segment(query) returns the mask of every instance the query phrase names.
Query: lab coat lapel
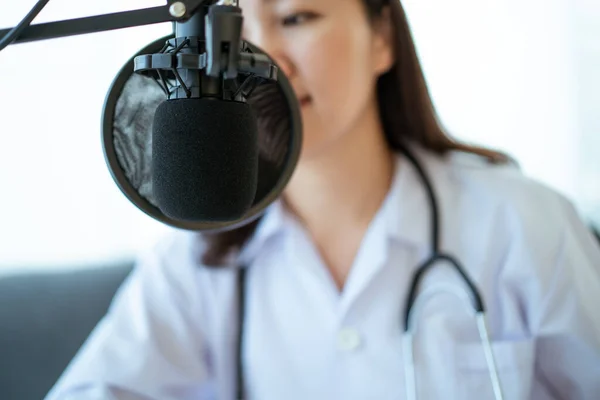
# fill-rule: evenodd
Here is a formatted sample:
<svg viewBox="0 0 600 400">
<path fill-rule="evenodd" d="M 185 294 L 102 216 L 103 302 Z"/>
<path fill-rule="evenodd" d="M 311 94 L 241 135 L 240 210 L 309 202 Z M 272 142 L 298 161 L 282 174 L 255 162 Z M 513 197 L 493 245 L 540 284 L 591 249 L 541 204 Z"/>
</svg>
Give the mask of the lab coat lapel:
<svg viewBox="0 0 600 400">
<path fill-rule="evenodd" d="M 424 187 L 410 162 L 398 156 L 396 160 L 395 174 L 389 193 L 368 229 L 345 286 L 340 305 L 340 314 L 342 318 L 352 305 L 371 284 L 378 273 L 390 263 L 390 257 L 393 252 L 395 258 L 393 268 L 406 268 L 407 276 L 411 276 L 418 262 L 429 249 L 430 211 Z M 400 281 L 397 287 L 402 287 Z M 425 159 L 420 162 L 425 163 Z"/>
</svg>

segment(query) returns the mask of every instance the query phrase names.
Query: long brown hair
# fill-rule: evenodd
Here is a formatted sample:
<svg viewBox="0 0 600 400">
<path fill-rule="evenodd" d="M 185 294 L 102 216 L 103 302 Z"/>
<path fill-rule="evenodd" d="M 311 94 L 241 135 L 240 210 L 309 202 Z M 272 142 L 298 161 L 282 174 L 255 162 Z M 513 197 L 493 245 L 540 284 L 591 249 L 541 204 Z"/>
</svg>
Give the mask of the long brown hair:
<svg viewBox="0 0 600 400">
<path fill-rule="evenodd" d="M 475 154 L 483 157 L 491 163 L 501 163 L 509 160 L 508 156 L 499 152 L 462 143 L 449 136 L 442 127 L 435 110 L 429 93 L 405 12 L 399 0 L 362 0 L 371 23 L 376 23 L 382 16 L 385 7 L 389 7 L 391 22 L 393 31 L 392 36 L 395 60 L 394 66 L 379 78 L 377 85 L 377 94 L 381 119 L 388 144 L 393 150 L 398 151 L 403 143 L 411 142 L 440 156 L 450 151 L 459 151 Z M 203 239 L 207 246 L 202 258 L 202 264 L 210 266 L 217 266 L 223 263 L 226 256 L 242 247 L 253 234 L 260 219 L 236 229 L 216 234 L 204 234 Z M 281 154 L 283 149 L 271 147 L 261 153 L 272 160 L 274 154 Z M 260 137 L 262 150 L 268 148 L 264 143 L 273 141 L 273 135 L 267 132 Z M 272 87 L 264 89 L 264 94 L 275 95 Z M 272 131 L 273 122 L 269 127 L 261 131 Z M 264 99 L 268 96 L 257 96 L 256 99 Z M 268 167 L 261 171 L 270 171 Z"/>
</svg>

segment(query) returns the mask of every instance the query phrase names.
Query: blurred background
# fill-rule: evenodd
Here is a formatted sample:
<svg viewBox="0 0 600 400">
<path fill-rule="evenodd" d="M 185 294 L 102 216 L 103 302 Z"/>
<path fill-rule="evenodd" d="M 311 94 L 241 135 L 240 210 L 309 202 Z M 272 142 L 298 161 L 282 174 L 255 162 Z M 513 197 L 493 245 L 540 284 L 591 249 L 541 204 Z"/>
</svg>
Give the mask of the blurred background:
<svg viewBox="0 0 600 400">
<path fill-rule="evenodd" d="M 404 0 L 433 97 L 443 122 L 456 137 L 505 150 L 515 156 L 526 173 L 564 193 L 574 202 L 588 221 L 600 222 L 600 1 L 591 0 Z M 112 180 L 104 160 L 100 140 L 100 117 L 106 93 L 118 70 L 140 48 L 171 31 L 170 23 L 111 32 L 11 46 L 0 53 L 0 90 L 2 106 L 0 110 L 0 275 L 31 270 L 61 270 L 128 260 L 168 229 L 136 209 L 120 192 Z M 119 0 L 86 1 L 52 0 L 34 22 L 44 22 L 161 5 L 163 1 Z M 15 26 L 34 4 L 33 0 L 14 2 L 0 0 L 0 28 Z"/>
<path fill-rule="evenodd" d="M 51 388 L 99 319 L 105 314 L 113 295 L 132 267 L 131 259 L 170 229 L 146 216 L 125 198 L 113 182 L 102 153 L 100 122 L 107 90 L 119 70 L 140 48 L 172 32 L 170 23 L 159 25 L 11 46 L 0 52 L 0 399 L 40 400 Z M 526 173 L 568 196 L 589 224 L 600 224 L 600 2 L 596 0 L 402 0 L 408 14 L 433 98 L 442 120 L 450 132 L 464 140 L 504 150 L 516 158 Z M 52 0 L 33 23 L 47 22 L 162 5 L 163 0 L 104 0 L 100 1 Z M 0 28 L 10 28 L 20 22 L 35 2 L 0 0 Z"/>
</svg>

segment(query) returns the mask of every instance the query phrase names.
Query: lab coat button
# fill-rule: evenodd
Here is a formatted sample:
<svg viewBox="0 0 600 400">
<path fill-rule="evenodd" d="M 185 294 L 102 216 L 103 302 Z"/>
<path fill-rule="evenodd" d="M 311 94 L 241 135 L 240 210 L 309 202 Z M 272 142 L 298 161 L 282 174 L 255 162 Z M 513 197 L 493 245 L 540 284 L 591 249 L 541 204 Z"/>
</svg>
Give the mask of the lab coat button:
<svg viewBox="0 0 600 400">
<path fill-rule="evenodd" d="M 361 339 L 359 333 L 355 329 L 349 328 L 344 328 L 338 332 L 337 343 L 339 350 L 344 351 L 351 351 L 355 350 L 359 347 L 361 343 Z"/>
</svg>

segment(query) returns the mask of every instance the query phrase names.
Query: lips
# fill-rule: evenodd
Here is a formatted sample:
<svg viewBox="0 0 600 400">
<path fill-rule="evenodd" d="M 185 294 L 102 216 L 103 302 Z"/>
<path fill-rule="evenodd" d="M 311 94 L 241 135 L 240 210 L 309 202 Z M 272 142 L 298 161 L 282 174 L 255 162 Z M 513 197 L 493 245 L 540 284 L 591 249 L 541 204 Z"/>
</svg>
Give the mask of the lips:
<svg viewBox="0 0 600 400">
<path fill-rule="evenodd" d="M 299 98 L 299 102 L 301 106 L 304 106 L 310 103 L 311 101 L 311 97 L 307 95 Z"/>
</svg>

